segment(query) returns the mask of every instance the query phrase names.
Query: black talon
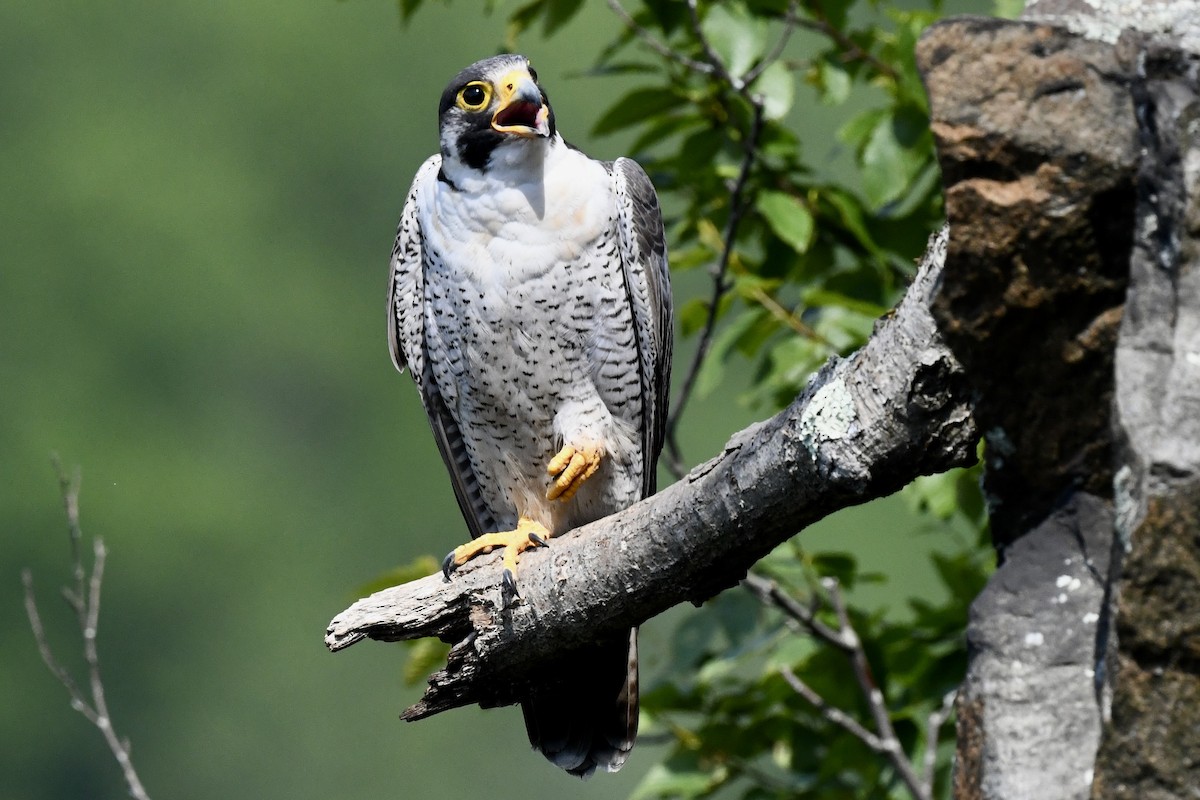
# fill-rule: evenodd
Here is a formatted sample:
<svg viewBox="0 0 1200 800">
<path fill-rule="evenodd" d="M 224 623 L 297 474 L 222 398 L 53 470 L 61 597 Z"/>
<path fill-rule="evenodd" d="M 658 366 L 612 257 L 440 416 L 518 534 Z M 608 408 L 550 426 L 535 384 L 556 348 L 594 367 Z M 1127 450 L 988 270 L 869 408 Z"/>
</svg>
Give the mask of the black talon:
<svg viewBox="0 0 1200 800">
<path fill-rule="evenodd" d="M 441 568 L 444 576 L 448 581 L 451 573 L 457 566 L 454 562 L 454 551 L 451 551 L 445 558 L 442 563 Z"/>
<path fill-rule="evenodd" d="M 541 547 L 547 547 L 548 545 L 546 541 L 540 536 L 534 532 L 530 532 L 528 535 L 530 541 Z"/>
<path fill-rule="evenodd" d="M 512 597 L 521 598 L 517 588 L 515 578 L 512 571 L 506 568 L 503 572 L 502 577 L 502 586 L 505 599 L 505 605 L 508 606 L 508 599 Z"/>
</svg>

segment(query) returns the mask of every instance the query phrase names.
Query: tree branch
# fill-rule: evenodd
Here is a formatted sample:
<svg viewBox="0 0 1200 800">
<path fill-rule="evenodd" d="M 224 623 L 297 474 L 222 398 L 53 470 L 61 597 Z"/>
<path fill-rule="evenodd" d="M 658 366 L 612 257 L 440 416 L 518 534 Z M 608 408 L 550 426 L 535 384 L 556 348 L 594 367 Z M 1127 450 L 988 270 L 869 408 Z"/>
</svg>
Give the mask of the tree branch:
<svg viewBox="0 0 1200 800">
<path fill-rule="evenodd" d="M 711 65 L 686 57 L 657 38 L 634 19 L 618 0 L 607 0 L 609 7 L 636 36 L 662 57 L 680 64 L 688 69 L 704 75 L 712 75 L 715 71 Z"/>
<path fill-rule="evenodd" d="M 453 644 L 446 668 L 432 676 L 425 697 L 402 716 L 414 720 L 472 702 L 487 707 L 516 702 L 524 688 L 553 674 L 553 659 L 622 632 L 682 601 L 699 602 L 740 581 L 753 563 L 801 529 L 836 510 L 896 491 L 916 476 L 974 462 L 977 437 L 968 390 L 929 313 L 930 298 L 941 271 L 947 235 L 944 229 L 933 241 L 915 280 L 897 310 L 879 323 L 869 342 L 849 359 L 829 361 L 789 409 L 734 436 L 719 456 L 691 471 L 682 481 L 622 512 L 555 538 L 549 545 L 523 554 L 519 583 L 522 599 L 507 609 L 502 602 L 499 559 L 494 555 L 474 560 L 458 570 L 449 583 L 438 574 L 379 592 L 354 604 L 331 622 L 325 639 L 330 650 L 341 650 L 367 637 L 389 641 L 435 636 Z"/>
<path fill-rule="evenodd" d="M 120 768 L 130 794 L 136 800 L 150 800 L 132 763 L 129 742 L 120 738 L 113 727 L 103 684 L 96 641 L 106 550 L 100 537 L 94 540 L 92 572 L 89 578 L 82 557 L 82 534 L 79 519 L 79 474 L 69 477 L 56 456 L 52 461 L 58 473 L 61 491 L 68 519 L 74 589 L 64 589 L 63 594 L 76 615 L 83 644 L 84 659 L 88 674 L 90 699 L 85 696 L 69 672 L 55 657 L 50 647 L 36 602 L 32 573 L 27 569 L 22 571 L 25 607 L 39 651 L 47 667 L 68 692 L 72 708 L 78 711 L 100 731 Z"/>
<path fill-rule="evenodd" d="M 891 724 L 886 700 L 874 679 L 861 640 L 851 622 L 837 581 L 829 577 L 822 582 L 838 620 L 838 629 L 834 630 L 820 622 L 812 611 L 779 588 L 775 582 L 755 575 L 748 575 L 743 584 L 763 602 L 776 607 L 816 638 L 839 649 L 850 659 L 859 688 L 871 712 L 875 727 L 874 734 L 847 713 L 829 703 L 789 668 L 785 666 L 779 671 L 794 690 L 817 709 L 826 720 L 842 728 L 876 753 L 886 756 L 902 781 L 916 800 L 929 800 L 932 796 L 929 782 L 918 776 Z M 930 716 L 930 730 L 935 742 L 939 723 L 935 726 Z"/>
</svg>

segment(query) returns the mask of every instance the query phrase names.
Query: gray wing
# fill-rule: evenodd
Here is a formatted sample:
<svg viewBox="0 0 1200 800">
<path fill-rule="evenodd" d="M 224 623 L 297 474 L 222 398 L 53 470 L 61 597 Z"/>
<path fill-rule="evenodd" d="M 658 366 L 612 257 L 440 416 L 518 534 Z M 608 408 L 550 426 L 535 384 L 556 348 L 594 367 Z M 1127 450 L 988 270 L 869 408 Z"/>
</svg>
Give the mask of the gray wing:
<svg viewBox="0 0 1200 800">
<path fill-rule="evenodd" d="M 672 323 L 672 300 L 664 231 L 656 193 L 645 171 L 633 159 L 619 158 L 610 166 L 615 192 L 622 267 L 633 313 L 640 366 L 641 391 L 643 400 L 643 496 L 655 492 L 657 460 L 663 445 L 667 414 L 673 340 Z"/>
<path fill-rule="evenodd" d="M 460 429 L 439 391 L 425 358 L 425 292 L 424 279 L 426 256 L 422 243 L 418 205 L 420 193 L 435 190 L 441 157 L 436 155 L 426 160 L 415 177 L 403 210 L 391 256 L 387 307 L 389 348 L 394 365 L 402 372 L 407 366 L 416 384 L 439 450 L 450 474 L 456 498 L 473 537 L 497 528 L 494 518 L 482 500 L 477 479 L 472 470 Z"/>
</svg>

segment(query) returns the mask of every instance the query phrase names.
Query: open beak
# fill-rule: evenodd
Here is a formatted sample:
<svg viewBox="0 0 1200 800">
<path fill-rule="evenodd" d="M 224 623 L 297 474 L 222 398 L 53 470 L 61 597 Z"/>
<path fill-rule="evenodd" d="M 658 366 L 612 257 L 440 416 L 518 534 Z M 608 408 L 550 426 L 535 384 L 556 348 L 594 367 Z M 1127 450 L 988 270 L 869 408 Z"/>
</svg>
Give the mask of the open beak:
<svg viewBox="0 0 1200 800">
<path fill-rule="evenodd" d="M 518 68 L 504 76 L 499 83 L 500 96 L 498 109 L 492 117 L 492 128 L 497 132 L 516 135 L 527 138 L 550 137 L 549 108 L 543 104 L 541 91 L 527 70 Z"/>
</svg>

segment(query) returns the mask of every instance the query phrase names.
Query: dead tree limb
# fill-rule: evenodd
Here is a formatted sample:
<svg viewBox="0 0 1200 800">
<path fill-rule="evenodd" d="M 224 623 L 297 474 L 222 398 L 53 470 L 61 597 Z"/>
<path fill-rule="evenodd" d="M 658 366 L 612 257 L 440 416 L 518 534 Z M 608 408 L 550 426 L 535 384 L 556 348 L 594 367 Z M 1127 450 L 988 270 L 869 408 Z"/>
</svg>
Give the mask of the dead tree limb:
<svg viewBox="0 0 1200 800">
<path fill-rule="evenodd" d="M 554 657 L 638 624 L 682 601 L 699 602 L 738 582 L 758 559 L 803 528 L 837 510 L 894 492 L 917 476 L 973 463 L 978 434 L 971 414 L 970 397 L 957 362 L 944 345 L 928 310 L 944 261 L 947 233 L 936 236 L 907 295 L 892 314 L 881 320 L 867 344 L 847 360 L 831 360 L 787 410 L 734 436 L 719 456 L 698 467 L 673 486 L 623 512 L 571 532 L 523 556 L 519 581 L 522 600 L 509 609 L 502 608 L 498 557 L 480 558 L 457 571 L 448 583 L 440 574 L 375 593 L 338 615 L 329 626 L 325 643 L 335 652 L 368 637 L 388 641 L 435 636 L 454 644 L 445 669 L 432 676 L 424 698 L 403 715 L 415 720 L 472 702 L 486 707 L 516 702 L 522 687 L 551 674 Z"/>
<path fill-rule="evenodd" d="M 79 516 L 79 472 L 69 476 L 55 455 L 52 461 L 58 474 L 61 492 L 68 520 L 68 530 L 70 539 L 73 586 L 63 588 L 63 595 L 75 615 L 82 640 L 82 648 L 87 674 L 89 691 L 86 695 L 71 674 L 53 654 L 37 604 L 31 570 L 23 569 L 24 602 L 30 625 L 41 656 L 48 669 L 69 693 L 71 706 L 99 730 L 120 768 L 130 796 L 138 800 L 150 800 L 132 763 L 130 741 L 117 735 L 108 706 L 97 647 L 97 635 L 106 551 L 102 539 L 96 538 L 93 543 L 93 558 L 91 574 L 87 572 L 82 553 L 82 532 Z"/>
</svg>

